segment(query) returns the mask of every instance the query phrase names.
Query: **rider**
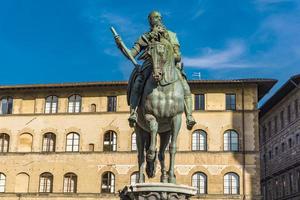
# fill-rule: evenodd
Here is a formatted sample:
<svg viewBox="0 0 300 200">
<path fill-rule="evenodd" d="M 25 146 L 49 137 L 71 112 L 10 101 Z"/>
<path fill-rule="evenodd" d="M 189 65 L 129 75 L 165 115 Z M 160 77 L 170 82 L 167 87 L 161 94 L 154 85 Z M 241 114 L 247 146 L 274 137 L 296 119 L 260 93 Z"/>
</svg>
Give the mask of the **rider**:
<svg viewBox="0 0 300 200">
<path fill-rule="evenodd" d="M 183 70 L 183 66 L 181 62 L 181 58 L 180 47 L 176 34 L 166 29 L 162 22 L 162 18 L 160 13 L 156 11 L 152 11 L 148 16 L 148 20 L 151 28 L 149 32 L 144 33 L 135 43 L 133 47 L 130 51 L 133 57 L 136 57 L 140 52 L 139 60 L 144 60 L 143 64 L 137 73 L 137 75 L 133 85 L 130 97 L 130 112 L 129 123 L 132 128 L 137 121 L 137 108 L 139 104 L 145 82 L 151 72 L 151 60 L 147 52 L 147 48 L 151 42 L 157 41 L 159 42 L 161 37 L 166 39 L 173 45 L 174 57 L 175 66 L 180 70 L 181 74 L 180 80 L 181 80 L 184 90 L 185 112 L 187 120 L 186 119 L 187 128 L 190 130 L 196 123 L 192 115 L 192 97 L 189 85 L 188 85 L 185 72 Z M 116 42 L 119 47 L 120 45 L 120 41 L 116 37 Z"/>
</svg>

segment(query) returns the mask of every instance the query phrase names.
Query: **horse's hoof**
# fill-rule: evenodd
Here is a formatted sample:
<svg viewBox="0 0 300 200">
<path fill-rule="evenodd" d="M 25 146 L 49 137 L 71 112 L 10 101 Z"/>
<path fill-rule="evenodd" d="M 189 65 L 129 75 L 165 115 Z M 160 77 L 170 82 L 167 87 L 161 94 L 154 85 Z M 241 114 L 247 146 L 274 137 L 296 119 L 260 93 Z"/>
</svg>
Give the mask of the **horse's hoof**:
<svg viewBox="0 0 300 200">
<path fill-rule="evenodd" d="M 168 178 L 168 182 L 171 183 L 176 184 L 176 180 L 175 176 L 169 176 Z"/>
<path fill-rule="evenodd" d="M 143 173 L 142 172 L 142 176 L 141 177 L 139 173 L 138 175 L 138 179 L 136 183 L 144 183 L 145 181 L 145 177 Z"/>
<path fill-rule="evenodd" d="M 161 175 L 160 181 L 163 183 L 168 183 L 168 176 L 166 175 Z"/>
</svg>

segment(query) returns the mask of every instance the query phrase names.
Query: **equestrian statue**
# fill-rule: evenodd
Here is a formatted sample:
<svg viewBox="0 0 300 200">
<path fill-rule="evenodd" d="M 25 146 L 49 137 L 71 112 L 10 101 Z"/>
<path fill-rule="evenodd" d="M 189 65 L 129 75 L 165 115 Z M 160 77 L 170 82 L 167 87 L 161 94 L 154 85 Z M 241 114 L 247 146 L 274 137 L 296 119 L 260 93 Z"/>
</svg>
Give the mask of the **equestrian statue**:
<svg viewBox="0 0 300 200">
<path fill-rule="evenodd" d="M 163 23 L 160 12 L 154 11 L 148 15 L 148 19 L 150 26 L 150 31 L 143 34 L 139 38 L 135 43 L 132 49 L 127 48 L 113 27 L 111 29 L 118 47 L 126 57 L 132 61 L 135 67 L 130 77 L 128 87 L 127 100 L 130 107 L 129 125 L 135 129 L 137 143 L 139 172 L 138 183 L 144 183 L 144 165 L 146 156 L 146 173 L 149 178 L 155 177 L 155 162 L 157 155 L 160 162 L 161 168 L 161 175 L 160 180 L 164 183 L 176 183 L 174 171 L 174 164 L 175 158 L 177 137 L 181 127 L 182 117 L 182 113 L 185 112 L 187 129 L 191 130 L 196 123 L 192 115 L 192 98 L 189 85 L 188 85 L 181 60 L 180 46 L 176 34 L 168 30 Z M 166 170 L 165 161 L 165 150 L 169 144 L 170 161 L 169 170 Z M 156 149 L 157 133 L 160 137 L 160 143 L 158 155 Z M 139 65 L 135 59 L 138 55 L 138 60 L 142 60 L 143 64 Z"/>
</svg>

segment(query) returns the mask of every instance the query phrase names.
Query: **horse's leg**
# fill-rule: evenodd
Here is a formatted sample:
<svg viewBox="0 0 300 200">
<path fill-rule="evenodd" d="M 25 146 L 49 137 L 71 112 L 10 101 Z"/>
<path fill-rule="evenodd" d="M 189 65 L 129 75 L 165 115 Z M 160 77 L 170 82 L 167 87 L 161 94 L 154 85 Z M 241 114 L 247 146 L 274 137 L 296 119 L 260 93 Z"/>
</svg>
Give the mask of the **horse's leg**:
<svg viewBox="0 0 300 200">
<path fill-rule="evenodd" d="M 165 159 L 165 152 L 166 148 L 169 143 L 171 132 L 160 133 L 160 146 L 159 151 L 158 158 L 160 162 L 161 168 L 161 176 L 160 181 L 164 183 L 168 182 L 168 177 L 166 172 Z"/>
<path fill-rule="evenodd" d="M 172 133 L 171 142 L 169 147 L 170 157 L 169 175 L 168 182 L 171 183 L 176 183 L 176 178 L 174 172 L 175 152 L 176 154 L 176 143 L 178 134 L 181 127 L 181 123 L 182 119 L 181 114 L 178 114 L 172 118 L 172 122 L 171 125 L 172 129 Z"/>
<path fill-rule="evenodd" d="M 146 122 L 147 122 L 150 129 L 150 145 L 148 150 L 146 156 L 147 161 L 153 162 L 155 160 L 156 152 L 156 144 L 157 138 L 158 124 L 156 119 L 153 115 L 149 114 L 145 114 L 145 116 Z"/>
<path fill-rule="evenodd" d="M 146 137 L 150 134 L 145 134 L 145 131 L 142 129 L 137 125 L 135 127 L 136 139 L 138 154 L 138 158 L 139 172 L 138 183 L 143 183 L 145 182 L 144 177 L 144 173 L 145 158 L 144 154 L 145 146 L 145 142 L 147 139 Z"/>
</svg>

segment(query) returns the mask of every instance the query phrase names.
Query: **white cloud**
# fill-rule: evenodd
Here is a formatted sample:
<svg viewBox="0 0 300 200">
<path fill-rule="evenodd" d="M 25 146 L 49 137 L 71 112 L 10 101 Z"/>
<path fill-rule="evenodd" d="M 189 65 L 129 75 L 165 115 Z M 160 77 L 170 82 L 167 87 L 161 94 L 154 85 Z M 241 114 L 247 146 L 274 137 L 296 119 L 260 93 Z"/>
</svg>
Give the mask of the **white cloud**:
<svg viewBox="0 0 300 200">
<path fill-rule="evenodd" d="M 225 49 L 221 50 L 214 50 L 209 48 L 205 48 L 204 51 L 205 51 L 202 55 L 194 57 L 184 57 L 183 60 L 184 64 L 188 67 L 212 69 L 223 68 L 241 68 L 250 67 L 251 65 L 246 63 L 241 60 L 242 56 L 244 55 L 246 51 L 246 47 L 244 42 L 240 41 L 231 41 Z"/>
<path fill-rule="evenodd" d="M 196 19 L 205 13 L 205 10 L 200 8 L 194 13 L 193 12 L 193 17 L 192 15 L 191 20 L 195 20 Z"/>
</svg>

